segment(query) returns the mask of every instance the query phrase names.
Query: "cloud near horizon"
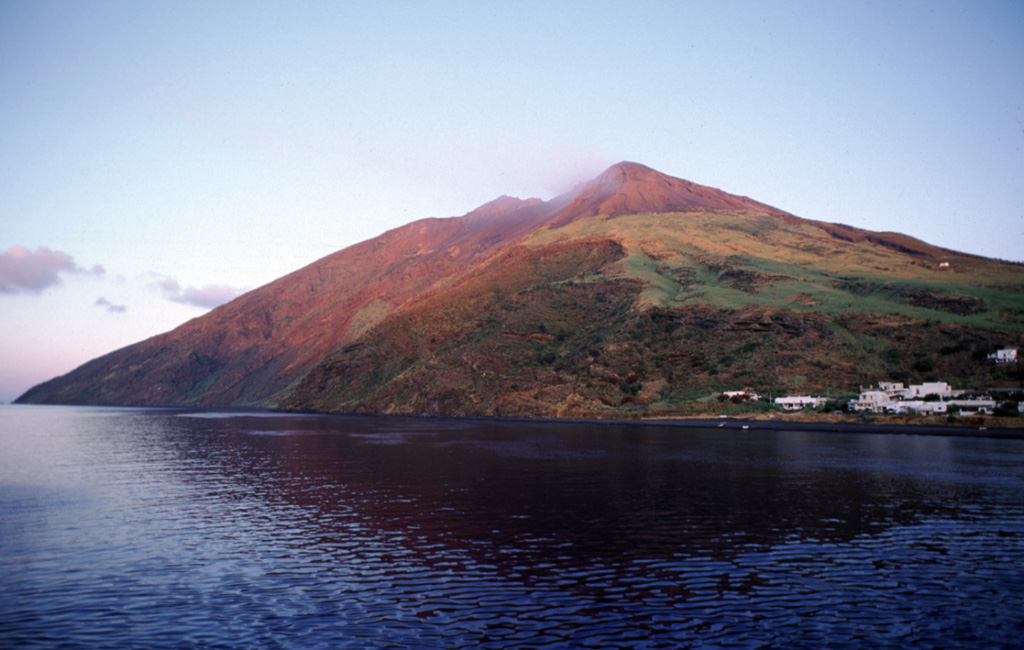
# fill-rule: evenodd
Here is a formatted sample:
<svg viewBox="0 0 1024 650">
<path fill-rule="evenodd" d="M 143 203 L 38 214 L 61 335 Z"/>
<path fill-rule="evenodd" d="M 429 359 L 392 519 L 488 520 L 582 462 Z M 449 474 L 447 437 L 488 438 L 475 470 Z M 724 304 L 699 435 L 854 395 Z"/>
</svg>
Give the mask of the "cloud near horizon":
<svg viewBox="0 0 1024 650">
<path fill-rule="evenodd" d="M 182 289 L 177 280 L 171 277 L 167 277 L 153 284 L 163 293 L 164 297 L 171 301 L 206 309 L 212 309 L 228 302 L 242 294 L 244 290 L 224 285 L 209 284 L 199 288 L 192 286 Z"/>
<path fill-rule="evenodd" d="M 106 311 L 112 313 L 124 313 L 128 310 L 125 305 L 118 305 L 112 303 L 103 297 L 98 297 L 94 304 L 99 307 L 105 307 Z"/>
<path fill-rule="evenodd" d="M 98 264 L 87 270 L 77 265 L 71 255 L 41 246 L 32 251 L 23 246 L 13 245 L 5 252 L 0 253 L 0 293 L 13 294 L 23 292 L 38 294 L 46 289 L 61 284 L 60 273 L 86 273 L 99 276 L 105 275 L 105 268 Z"/>
</svg>

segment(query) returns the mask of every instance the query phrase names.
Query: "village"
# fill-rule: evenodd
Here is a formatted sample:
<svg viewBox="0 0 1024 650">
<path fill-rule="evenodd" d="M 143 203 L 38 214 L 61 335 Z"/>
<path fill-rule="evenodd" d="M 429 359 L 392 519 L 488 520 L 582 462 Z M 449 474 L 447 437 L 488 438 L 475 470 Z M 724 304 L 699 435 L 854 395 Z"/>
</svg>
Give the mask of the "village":
<svg viewBox="0 0 1024 650">
<path fill-rule="evenodd" d="M 998 412 L 1005 415 L 1024 415 L 1024 390 L 1011 388 L 993 389 L 953 389 L 948 382 L 935 381 L 906 385 L 900 382 L 880 382 L 874 387 L 860 387 L 858 397 L 837 404 L 835 399 L 826 396 L 790 395 L 775 397 L 767 400 L 770 404 L 787 411 L 796 411 L 831 407 L 854 413 L 906 415 L 944 415 L 948 416 L 993 415 Z M 761 395 L 747 391 L 725 391 L 718 399 L 735 403 L 764 401 Z M 997 364 L 1016 364 L 1018 360 L 1018 350 L 1013 348 L 999 350 L 989 355 L 988 359 Z"/>
</svg>

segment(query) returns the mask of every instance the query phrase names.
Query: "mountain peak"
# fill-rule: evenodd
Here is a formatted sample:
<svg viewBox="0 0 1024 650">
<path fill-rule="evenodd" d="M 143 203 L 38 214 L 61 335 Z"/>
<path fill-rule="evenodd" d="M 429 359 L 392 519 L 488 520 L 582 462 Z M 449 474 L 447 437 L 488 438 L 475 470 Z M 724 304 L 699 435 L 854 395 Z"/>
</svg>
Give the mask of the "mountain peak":
<svg viewBox="0 0 1024 650">
<path fill-rule="evenodd" d="M 544 202 L 538 198 L 521 199 L 507 195 L 502 195 L 495 199 L 483 204 L 464 216 L 469 217 L 495 217 L 504 215 L 535 206 Z"/>
<path fill-rule="evenodd" d="M 623 161 L 613 165 L 603 172 L 595 181 L 600 183 L 615 182 L 624 182 L 628 180 L 640 180 L 646 177 L 651 178 L 658 176 L 666 176 L 653 169 L 642 164 L 629 161 Z"/>
<path fill-rule="evenodd" d="M 700 209 L 723 210 L 749 210 L 773 213 L 781 213 L 777 209 L 745 197 L 733 195 L 718 189 L 700 185 L 664 174 L 639 163 L 624 161 L 612 166 L 592 181 L 586 184 L 569 206 L 551 223 L 551 227 L 558 228 L 578 219 L 601 214 L 612 217 L 626 214 L 679 212 Z"/>
</svg>

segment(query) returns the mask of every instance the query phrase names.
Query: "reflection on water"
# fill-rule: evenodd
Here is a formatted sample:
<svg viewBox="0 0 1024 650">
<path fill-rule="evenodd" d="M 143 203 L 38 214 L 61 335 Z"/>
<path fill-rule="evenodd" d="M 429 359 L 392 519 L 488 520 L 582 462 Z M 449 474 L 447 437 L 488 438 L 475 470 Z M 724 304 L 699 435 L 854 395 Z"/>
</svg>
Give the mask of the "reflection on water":
<svg viewBox="0 0 1024 650">
<path fill-rule="evenodd" d="M 0 409 L 0 646 L 88 645 L 166 647 L 667 647 L 1014 647 L 1024 631 L 1024 445 L 1020 441 L 831 433 L 707 430 L 641 426 L 298 416 L 158 410 L 9 407 Z"/>
</svg>

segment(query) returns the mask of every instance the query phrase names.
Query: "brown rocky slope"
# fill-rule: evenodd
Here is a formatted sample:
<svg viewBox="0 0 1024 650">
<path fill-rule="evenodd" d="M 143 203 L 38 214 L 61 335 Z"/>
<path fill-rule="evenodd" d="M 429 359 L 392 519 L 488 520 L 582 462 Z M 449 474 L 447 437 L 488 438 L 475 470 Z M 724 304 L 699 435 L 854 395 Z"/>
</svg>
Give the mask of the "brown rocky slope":
<svg viewBox="0 0 1024 650">
<path fill-rule="evenodd" d="M 17 401 L 76 404 L 158 405 L 272 405 L 318 361 L 336 347 L 349 342 L 410 299 L 449 275 L 487 256 L 492 251 L 546 222 L 564 203 L 564 198 L 548 202 L 501 197 L 460 218 L 420 220 L 335 253 L 165 333 L 90 361 L 74 371 L 34 387 Z"/>
</svg>

